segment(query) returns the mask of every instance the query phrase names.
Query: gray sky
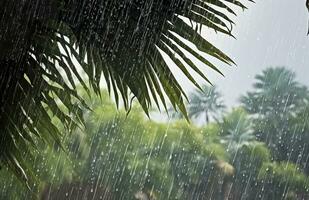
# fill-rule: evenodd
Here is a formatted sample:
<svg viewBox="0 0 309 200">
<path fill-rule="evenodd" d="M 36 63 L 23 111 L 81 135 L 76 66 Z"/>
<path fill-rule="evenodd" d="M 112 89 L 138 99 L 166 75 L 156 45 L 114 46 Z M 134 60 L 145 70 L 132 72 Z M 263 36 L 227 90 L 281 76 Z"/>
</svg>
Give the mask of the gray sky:
<svg viewBox="0 0 309 200">
<path fill-rule="evenodd" d="M 228 106 L 232 106 L 236 104 L 240 95 L 243 94 L 251 88 L 255 74 L 259 73 L 268 66 L 284 66 L 296 72 L 298 80 L 302 83 L 309 85 L 309 36 L 307 36 L 309 14 L 305 6 L 305 0 L 256 0 L 256 3 L 247 3 L 249 9 L 243 12 L 239 10 L 237 19 L 235 18 L 236 27 L 234 27 L 233 33 L 238 40 L 222 35 L 215 34 L 206 30 L 205 36 L 214 44 L 230 56 L 237 63 L 237 67 L 233 66 L 226 66 L 219 62 L 216 62 L 224 73 L 225 77 L 219 75 L 208 70 L 205 71 L 212 82 L 217 85 L 224 96 L 224 100 Z M 191 91 L 194 87 L 187 82 L 179 72 L 175 72 L 186 91 Z"/>
</svg>

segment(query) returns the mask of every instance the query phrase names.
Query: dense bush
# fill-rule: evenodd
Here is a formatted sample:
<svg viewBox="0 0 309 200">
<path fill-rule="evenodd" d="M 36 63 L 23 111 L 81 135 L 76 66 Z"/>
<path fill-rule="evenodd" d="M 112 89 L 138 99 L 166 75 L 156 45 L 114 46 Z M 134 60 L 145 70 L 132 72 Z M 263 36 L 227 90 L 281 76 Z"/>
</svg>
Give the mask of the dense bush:
<svg viewBox="0 0 309 200">
<path fill-rule="evenodd" d="M 275 114 L 271 112 L 263 113 L 255 112 L 250 108 L 251 104 L 245 103 L 243 107 L 236 108 L 227 113 L 222 113 L 222 117 L 208 121 L 204 126 L 197 126 L 182 119 L 178 119 L 168 123 L 160 123 L 150 120 L 145 117 L 141 108 L 133 105 L 129 115 L 122 108 L 118 111 L 104 90 L 101 98 L 87 99 L 92 111 L 84 110 L 84 127 L 76 128 L 71 132 L 60 126 L 64 134 L 62 139 L 64 143 L 63 148 L 57 145 L 47 146 L 38 142 L 39 150 L 33 149 L 34 159 L 28 159 L 34 166 L 34 176 L 35 182 L 28 186 L 30 190 L 5 169 L 0 170 L 0 179 L 3 184 L 0 188 L 0 199 L 27 199 L 31 198 L 54 199 L 72 198 L 77 199 L 196 199 L 272 199 L 309 199 L 309 190 L 308 166 L 306 159 L 309 155 L 308 150 L 309 124 L 307 119 L 308 111 L 308 91 L 301 86 L 303 94 L 301 96 L 303 104 L 291 107 L 288 111 L 280 112 L 280 116 L 275 118 Z M 268 100 L 267 109 L 271 111 L 270 105 L 278 106 L 282 104 L 270 103 L 278 99 Z M 243 99 L 249 102 L 251 95 Z M 256 92 L 255 99 L 260 95 Z"/>
</svg>

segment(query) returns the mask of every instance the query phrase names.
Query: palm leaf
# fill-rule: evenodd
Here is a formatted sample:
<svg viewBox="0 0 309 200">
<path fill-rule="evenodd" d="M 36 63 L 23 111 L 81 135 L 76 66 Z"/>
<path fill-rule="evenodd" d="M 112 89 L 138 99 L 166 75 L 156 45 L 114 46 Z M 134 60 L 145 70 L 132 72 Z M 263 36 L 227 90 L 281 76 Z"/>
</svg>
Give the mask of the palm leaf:
<svg viewBox="0 0 309 200">
<path fill-rule="evenodd" d="M 100 93 L 100 81 L 103 77 L 109 90 L 118 105 L 121 98 L 125 109 L 130 110 L 132 98 L 136 98 L 147 114 L 154 101 L 159 108 L 162 104 L 166 110 L 166 99 L 170 101 L 174 108 L 179 110 L 187 117 L 185 106 L 186 95 L 181 86 L 166 62 L 164 55 L 169 57 L 188 78 L 199 88 L 199 85 L 190 74 L 187 68 L 191 68 L 209 82 L 207 78 L 185 52 L 186 51 L 217 72 L 222 73 L 216 66 L 188 45 L 188 41 L 199 50 L 229 65 L 234 63 L 229 57 L 201 36 L 201 27 L 205 26 L 232 37 L 231 31 L 233 22 L 229 17 L 235 7 L 246 8 L 240 1 L 214 0 L 170 1 L 166 0 L 126 1 L 108 1 L 78 0 L 67 1 L 59 0 L 50 2 L 40 1 L 13 1 L 3 0 L 0 5 L 5 21 L 1 25 L 0 48 L 4 49 L 0 53 L 1 72 L 0 76 L 1 108 L 0 122 L 1 126 L 0 150 L 1 162 L 9 166 L 18 176 L 26 178 L 23 168 L 25 168 L 23 158 L 25 154 L 30 154 L 31 146 L 35 147 L 38 140 L 43 140 L 50 144 L 54 142 L 61 146 L 61 134 L 57 128 L 52 122 L 51 118 L 55 116 L 70 130 L 82 123 L 82 109 L 87 106 L 76 90 L 77 84 L 81 84 L 84 89 L 90 94 L 90 87 L 98 94 Z M 194 25 L 190 25 L 184 21 L 184 17 L 190 20 Z M 88 82 L 84 81 L 81 71 L 86 74 Z M 65 107 L 67 112 L 60 108 Z"/>
</svg>

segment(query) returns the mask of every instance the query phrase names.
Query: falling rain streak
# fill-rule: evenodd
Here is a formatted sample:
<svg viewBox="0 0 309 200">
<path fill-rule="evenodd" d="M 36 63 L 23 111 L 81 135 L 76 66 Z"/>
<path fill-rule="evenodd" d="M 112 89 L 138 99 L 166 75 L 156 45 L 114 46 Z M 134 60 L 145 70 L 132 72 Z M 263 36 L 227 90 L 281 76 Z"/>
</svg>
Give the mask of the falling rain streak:
<svg viewBox="0 0 309 200">
<path fill-rule="evenodd" d="M 206 33 L 210 31 L 230 38 L 234 37 L 232 30 L 237 19 L 236 14 L 241 15 L 248 5 L 255 6 L 252 0 L 68 0 L 2 0 L 0 4 L 0 109 L 0 199 L 117 199 L 158 200 L 172 199 L 195 200 L 234 200 L 255 199 L 266 200 L 309 199 L 309 91 L 306 85 L 297 80 L 297 74 L 292 70 L 282 67 L 269 67 L 259 72 L 251 80 L 255 82 L 250 89 L 239 95 L 239 101 L 231 107 L 226 105 L 226 98 L 204 70 L 208 68 L 221 76 L 224 65 L 235 65 L 235 61 L 212 43 Z M 180 74 L 196 88 L 186 93 Z"/>
</svg>

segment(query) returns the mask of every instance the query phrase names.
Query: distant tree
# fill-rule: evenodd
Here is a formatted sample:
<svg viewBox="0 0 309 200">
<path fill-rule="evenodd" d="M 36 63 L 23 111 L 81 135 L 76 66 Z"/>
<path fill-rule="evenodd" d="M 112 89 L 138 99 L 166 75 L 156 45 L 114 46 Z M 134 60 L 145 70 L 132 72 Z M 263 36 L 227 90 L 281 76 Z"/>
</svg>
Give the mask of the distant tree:
<svg viewBox="0 0 309 200">
<path fill-rule="evenodd" d="M 189 103 L 187 104 L 188 114 L 189 118 L 194 119 L 199 119 L 204 116 L 204 123 L 208 124 L 211 118 L 216 120 L 221 116 L 224 111 L 226 107 L 223 102 L 222 95 L 218 90 L 216 86 L 211 86 L 203 85 L 201 90 L 197 89 L 189 95 Z M 180 112 L 172 111 L 172 115 L 171 116 L 175 118 L 182 118 L 183 116 Z"/>
<path fill-rule="evenodd" d="M 277 162 L 267 163 L 265 162 L 261 168 L 258 177 L 260 183 L 256 185 L 263 199 L 268 199 L 277 200 L 286 199 L 290 200 L 299 199 L 309 199 L 309 180 L 307 176 L 299 169 L 299 166 L 289 162 Z"/>
<path fill-rule="evenodd" d="M 272 117 L 281 119 L 286 118 L 288 114 L 292 114 L 297 108 L 297 107 L 301 106 L 308 97 L 308 91 L 306 87 L 300 85 L 296 80 L 295 73 L 283 67 L 279 67 L 275 68 L 268 68 L 260 74 L 255 76 L 256 81 L 253 86 L 255 91 L 249 92 L 244 96 L 241 97 L 241 101 L 246 109 L 250 114 L 257 114 L 262 115 L 266 117 Z"/>
<path fill-rule="evenodd" d="M 241 108 L 236 108 L 238 109 L 235 109 L 230 113 L 225 116 L 224 115 L 223 121 L 219 123 L 221 128 L 222 133 L 222 142 L 226 144 L 227 146 L 227 150 L 234 153 L 237 153 L 238 149 L 246 145 L 250 145 L 250 141 L 251 142 L 256 140 L 255 134 L 254 136 L 253 131 L 252 123 L 246 112 L 246 111 Z"/>
<path fill-rule="evenodd" d="M 228 181 L 231 186 L 230 191 L 228 199 L 249 199 L 253 198 L 256 194 L 254 186 L 257 182 L 257 178 L 260 168 L 264 162 L 270 161 L 270 152 L 265 144 L 257 141 L 254 132 L 252 121 L 249 115 L 244 109 L 240 107 L 232 110 L 231 112 L 224 116 L 222 121 L 219 124 L 221 132 L 221 143 L 225 145 L 227 153 L 229 154 L 230 158 L 229 162 L 234 166 L 235 170 L 234 176 Z"/>
<path fill-rule="evenodd" d="M 41 180 L 41 185 L 30 185 L 31 191 L 22 186 L 12 174 L 8 172 L 6 168 L 0 171 L 0 199 L 31 199 L 31 193 L 44 198 L 63 198 L 70 197 L 78 199 L 90 198 L 117 199 L 177 199 L 182 200 L 211 199 L 222 200 L 255 199 L 261 196 L 270 199 L 280 199 L 281 195 L 295 199 L 307 199 L 309 178 L 305 174 L 304 166 L 306 166 L 308 157 L 308 135 L 309 131 L 308 105 L 304 105 L 291 121 L 291 131 L 296 127 L 295 137 L 289 137 L 290 141 L 283 144 L 291 149 L 290 160 L 294 162 L 273 162 L 270 150 L 263 142 L 257 142 L 254 138 L 250 118 L 242 108 L 238 108 L 224 116 L 222 120 L 210 123 L 203 127 L 196 127 L 183 120 L 172 123 L 158 123 L 146 120 L 142 110 L 139 106 L 133 106 L 129 117 L 124 109 L 117 110 L 114 104 L 109 98 L 107 92 L 101 92 L 101 99 L 95 98 L 87 99 L 87 104 L 92 106 L 92 111 L 83 109 L 85 129 L 75 129 L 73 133 L 63 136 L 63 148 L 67 151 L 62 151 L 57 145 L 51 146 L 39 145 L 39 149 L 32 152 L 36 156 L 34 160 L 28 160 L 33 165 L 36 172 L 36 177 Z M 63 128 L 55 116 L 58 128 Z"/>
<path fill-rule="evenodd" d="M 202 116 L 206 117 L 205 118 L 205 122 L 209 124 L 210 118 L 214 119 L 218 119 L 218 118 L 223 112 L 226 107 L 223 102 L 222 96 L 220 92 L 218 90 L 216 86 L 211 86 L 211 87 L 204 85 L 201 92 L 201 90 L 195 90 L 195 92 L 191 93 L 188 108 L 188 114 L 190 118 L 198 118 Z"/>
<path fill-rule="evenodd" d="M 294 73 L 287 69 L 282 67 L 278 67 L 276 68 L 269 68 L 263 71 L 262 74 L 256 76 L 256 82 L 254 85 L 254 90 L 241 98 L 241 101 L 246 109 L 253 119 L 254 123 L 254 133 L 258 139 L 265 142 L 272 151 L 274 158 L 280 160 L 289 160 L 293 148 L 289 149 L 287 143 L 291 142 L 298 134 L 294 134 L 300 130 L 295 127 L 297 123 L 299 127 L 303 126 L 298 123 L 294 120 L 308 104 L 309 93 L 307 88 L 296 81 L 296 78 Z"/>
<path fill-rule="evenodd" d="M 308 160 L 309 154 L 309 147 L 308 143 L 309 139 L 309 102 L 307 102 L 302 106 L 297 108 L 297 111 L 289 121 L 288 124 L 287 134 L 284 134 L 281 141 L 281 149 L 280 147 L 281 152 L 284 152 L 285 157 L 283 158 L 287 161 L 297 163 L 300 169 L 302 169 L 309 176 L 309 164 Z"/>
<path fill-rule="evenodd" d="M 253 199 L 259 194 L 263 192 L 256 190 L 256 186 L 258 183 L 258 175 L 262 166 L 266 162 L 270 162 L 271 157 L 271 153 L 267 147 L 264 143 L 255 141 L 251 141 L 249 144 L 245 145 L 238 149 L 237 156 L 233 158 L 235 167 L 235 174 L 232 181 L 232 185 L 230 199 Z"/>
</svg>

